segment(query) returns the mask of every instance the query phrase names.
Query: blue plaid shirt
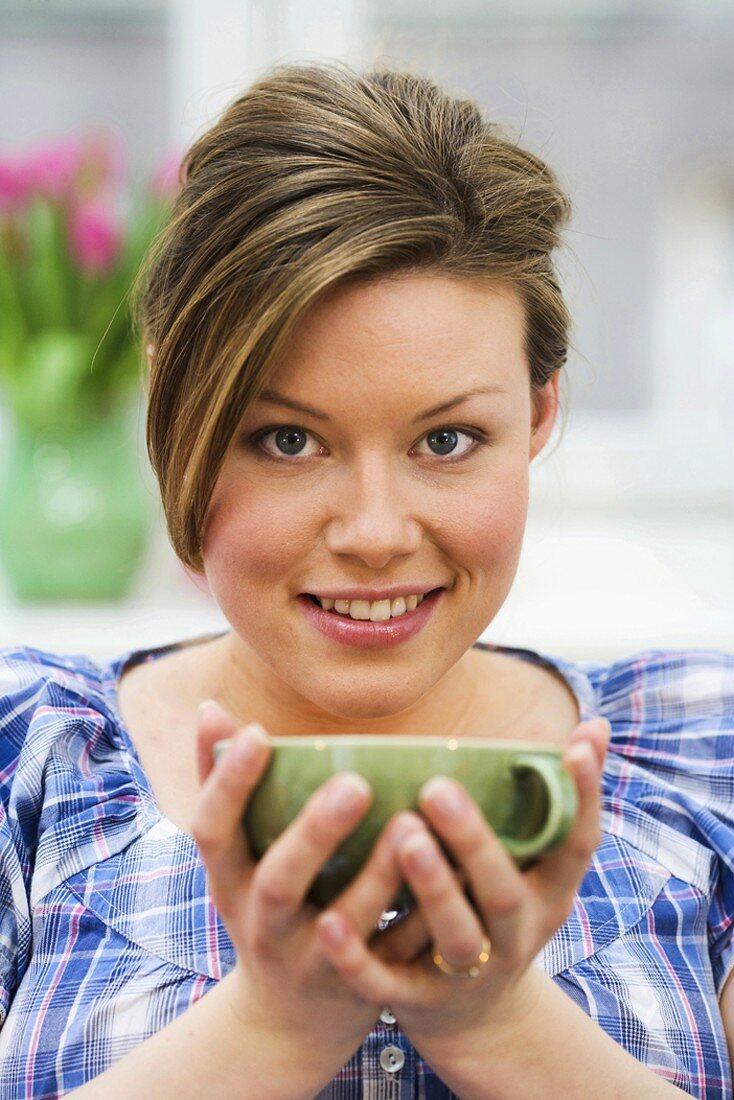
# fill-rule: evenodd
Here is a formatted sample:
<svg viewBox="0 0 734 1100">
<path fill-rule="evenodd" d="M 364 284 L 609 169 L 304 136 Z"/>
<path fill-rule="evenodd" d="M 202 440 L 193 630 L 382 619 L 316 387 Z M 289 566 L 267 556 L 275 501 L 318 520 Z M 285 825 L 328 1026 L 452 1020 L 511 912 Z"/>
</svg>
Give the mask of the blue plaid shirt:
<svg viewBox="0 0 734 1100">
<path fill-rule="evenodd" d="M 53 1098 L 75 1090 L 186 1010 L 234 965 L 234 948 L 207 892 L 205 870 L 193 840 L 161 814 L 128 732 L 119 715 L 116 688 L 124 665 L 171 652 L 171 646 L 97 663 L 80 655 L 62 657 L 29 648 L 0 650 L 0 1096 L 5 1100 Z M 711 650 L 643 652 L 613 663 L 573 663 L 524 650 L 494 647 L 511 656 L 556 669 L 566 678 L 578 701 L 582 718 L 603 714 L 612 722 L 613 735 L 603 777 L 603 834 L 569 919 L 536 960 L 586 1013 L 650 1070 L 695 1096 L 712 1100 L 732 1100 L 731 1071 L 717 997 L 734 963 L 734 656 Z M 410 1044 L 387 1010 L 366 1040 L 317 1100 L 378 1099 L 452 1100 L 453 1095 Z"/>
</svg>

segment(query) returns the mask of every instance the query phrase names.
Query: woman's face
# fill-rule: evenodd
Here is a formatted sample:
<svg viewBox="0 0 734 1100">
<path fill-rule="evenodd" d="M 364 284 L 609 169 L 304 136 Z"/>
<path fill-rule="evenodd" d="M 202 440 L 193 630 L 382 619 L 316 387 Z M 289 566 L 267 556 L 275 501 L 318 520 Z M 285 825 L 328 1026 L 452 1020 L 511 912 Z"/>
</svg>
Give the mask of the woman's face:
<svg viewBox="0 0 734 1100">
<path fill-rule="evenodd" d="M 247 412 L 226 456 L 211 500 L 202 552 L 208 586 L 260 676 L 311 712 L 356 719 L 395 715 L 427 697 L 485 629 L 505 600 L 516 572 L 526 519 L 529 463 L 550 435 L 557 404 L 556 380 L 532 400 L 524 343 L 524 310 L 516 291 L 496 283 L 423 274 L 341 286 L 315 306 L 301 323 L 266 393 Z M 323 610 L 311 597 L 344 598 L 349 594 L 371 600 Z M 406 594 L 428 594 L 414 611 Z"/>
</svg>

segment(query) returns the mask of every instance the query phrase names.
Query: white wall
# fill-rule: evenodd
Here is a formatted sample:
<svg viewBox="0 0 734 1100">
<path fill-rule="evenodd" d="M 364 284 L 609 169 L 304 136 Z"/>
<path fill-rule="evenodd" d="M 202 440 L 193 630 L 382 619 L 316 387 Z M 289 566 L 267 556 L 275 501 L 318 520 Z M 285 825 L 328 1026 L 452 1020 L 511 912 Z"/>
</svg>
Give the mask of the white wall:
<svg viewBox="0 0 734 1100">
<path fill-rule="evenodd" d="M 731 293 L 734 285 L 734 119 L 732 104 L 734 27 L 726 5 L 665 4 L 555 0 L 532 7 L 531 0 L 509 4 L 462 1 L 429 6 L 410 0 L 311 0 L 175 0 L 133 4 L 120 0 L 44 0 L 44 7 L 6 0 L 0 11 L 0 144 L 7 149 L 91 122 L 112 124 L 122 135 L 136 170 L 148 170 L 164 150 L 198 132 L 236 92 L 275 61 L 338 55 L 358 64 L 374 60 L 430 74 L 450 90 L 472 95 L 552 164 L 573 196 L 576 214 L 564 267 L 576 328 L 568 395 L 571 412 L 567 436 L 553 461 L 533 468 L 534 495 L 526 545 L 515 589 L 487 636 L 579 657 L 613 655 L 645 645 L 722 645 L 734 650 L 734 458 L 730 426 L 734 412 Z M 0 577 L 0 642 L 109 652 L 207 631 L 222 623 L 214 605 L 186 579 L 168 547 L 160 517 L 148 559 L 128 600 L 114 607 L 28 608 L 14 605 Z"/>
</svg>

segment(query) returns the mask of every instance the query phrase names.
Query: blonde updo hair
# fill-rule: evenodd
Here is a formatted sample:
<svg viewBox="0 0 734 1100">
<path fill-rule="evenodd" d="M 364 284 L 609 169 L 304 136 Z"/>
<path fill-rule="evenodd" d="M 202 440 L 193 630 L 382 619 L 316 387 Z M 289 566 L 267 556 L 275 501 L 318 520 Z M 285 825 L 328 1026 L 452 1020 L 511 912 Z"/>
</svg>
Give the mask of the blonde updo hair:
<svg viewBox="0 0 734 1100">
<path fill-rule="evenodd" d="M 182 563 L 199 573 L 203 568 L 201 553 L 207 508 L 221 464 L 244 412 L 268 382 L 295 324 L 322 294 L 345 280 L 427 270 L 456 277 L 482 277 L 512 283 L 525 302 L 526 348 L 532 391 L 540 389 L 566 362 L 570 320 L 551 257 L 570 214 L 569 202 L 547 164 L 512 141 L 470 101 L 448 96 L 429 79 L 397 71 L 356 72 L 342 63 L 278 65 L 229 105 L 215 124 L 194 142 L 182 161 L 179 191 L 168 223 L 154 243 L 133 287 L 133 315 L 142 343 L 154 347 L 148 382 L 147 447 L 160 490 L 171 544 Z"/>
</svg>

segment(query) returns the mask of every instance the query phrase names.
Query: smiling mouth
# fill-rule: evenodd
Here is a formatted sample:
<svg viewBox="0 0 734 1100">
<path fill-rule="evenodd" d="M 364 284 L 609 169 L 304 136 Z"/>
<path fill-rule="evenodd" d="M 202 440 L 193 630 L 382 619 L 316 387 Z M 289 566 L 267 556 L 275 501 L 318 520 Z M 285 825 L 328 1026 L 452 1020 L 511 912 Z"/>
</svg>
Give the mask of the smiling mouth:
<svg viewBox="0 0 734 1100">
<path fill-rule="evenodd" d="M 427 593 L 374 601 L 360 600 L 336 600 L 318 597 L 306 593 L 308 599 L 323 611 L 360 621 L 384 622 L 408 614 L 415 610 L 425 598 L 443 590 L 436 588 Z"/>
</svg>

